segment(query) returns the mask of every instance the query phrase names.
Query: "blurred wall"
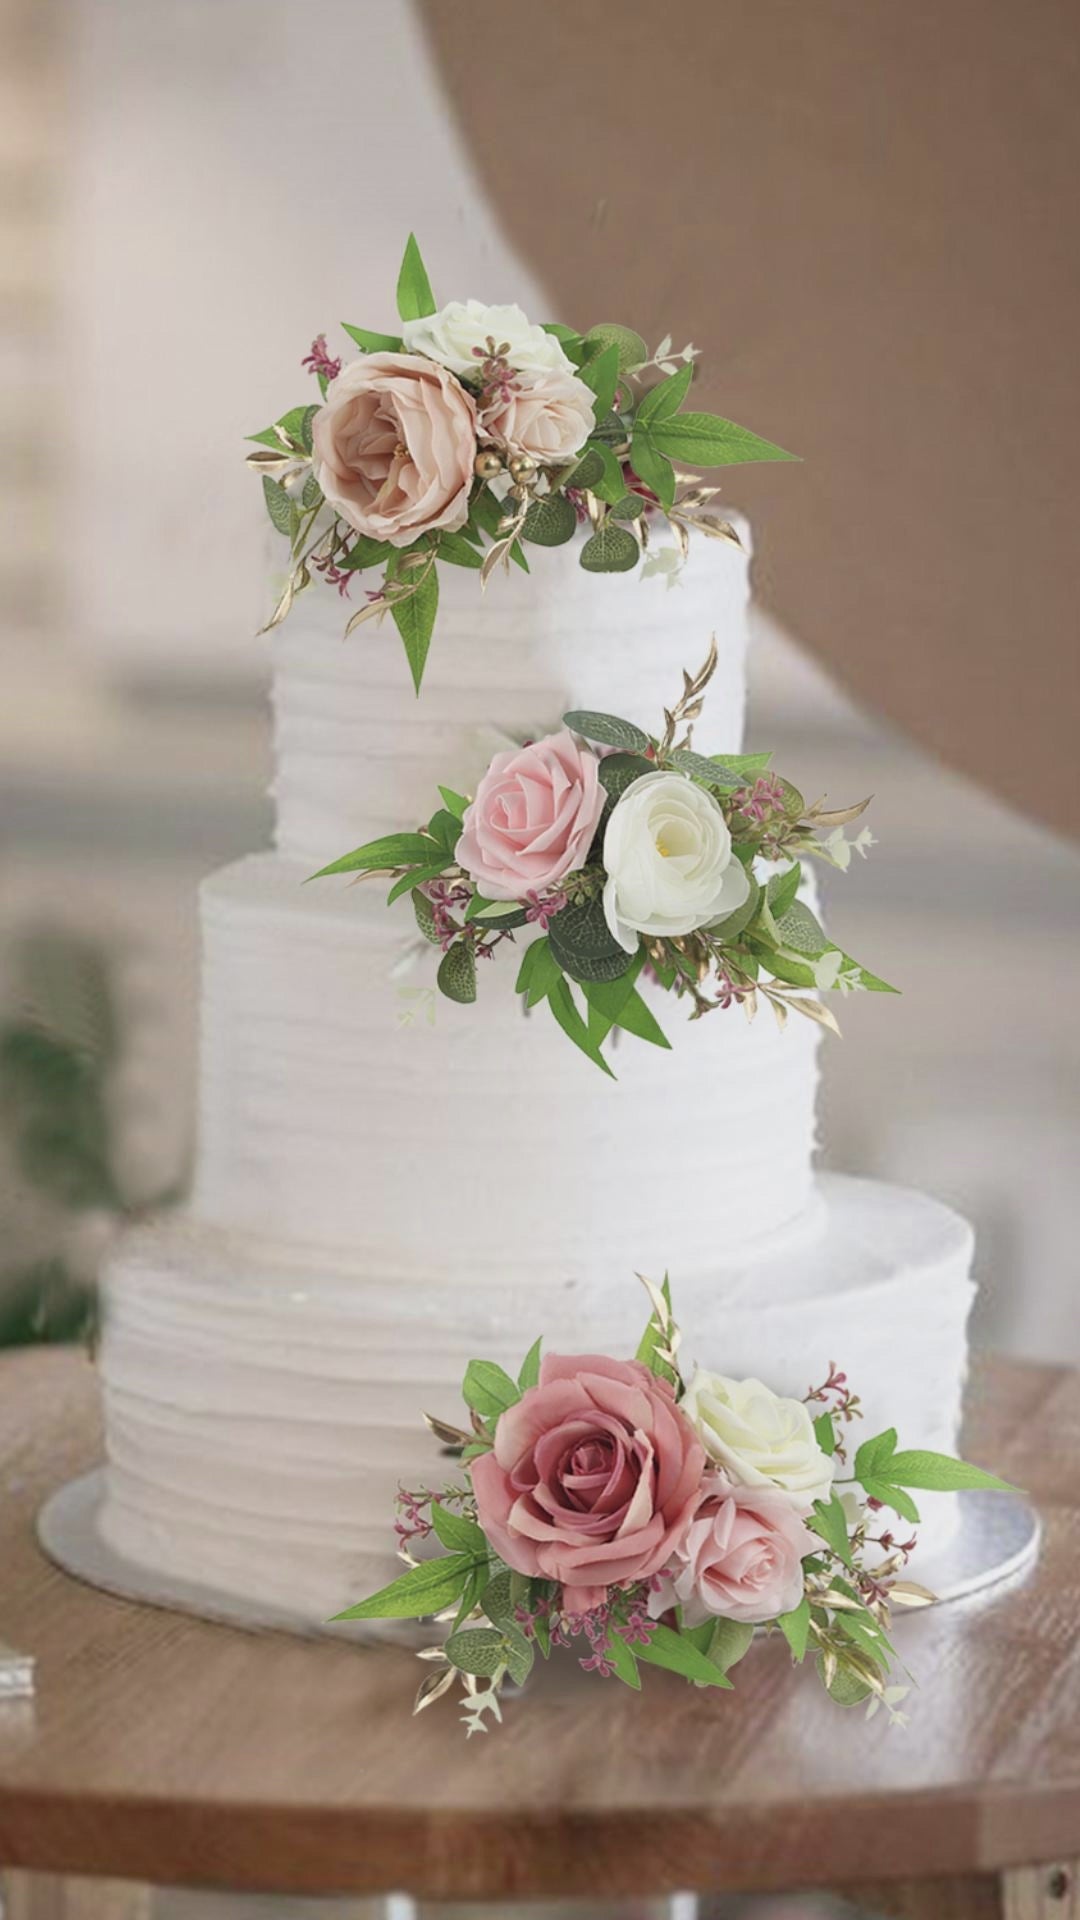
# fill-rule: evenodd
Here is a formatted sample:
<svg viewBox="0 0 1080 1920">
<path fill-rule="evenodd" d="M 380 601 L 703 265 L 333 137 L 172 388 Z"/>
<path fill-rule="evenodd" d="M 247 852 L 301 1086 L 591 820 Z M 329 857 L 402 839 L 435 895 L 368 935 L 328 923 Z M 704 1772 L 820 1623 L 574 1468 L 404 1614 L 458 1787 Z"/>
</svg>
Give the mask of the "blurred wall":
<svg viewBox="0 0 1080 1920">
<path fill-rule="evenodd" d="M 150 1195 L 183 1166 L 191 1116 L 197 987 L 194 885 L 201 872 L 266 840 L 268 745 L 258 624 L 263 548 L 257 488 L 243 469 L 241 438 L 309 389 L 298 364 L 313 334 L 349 313 L 389 320 L 403 234 L 416 225 L 438 287 L 519 299 L 540 314 L 548 305 L 486 211 L 428 66 L 411 8 L 350 0 L 141 0 L 38 0 L 4 13 L 3 216 L 3 366 L 6 418 L 18 421 L 18 471 L 5 470 L 8 531 L 0 660 L 0 1014 L 17 936 L 45 920 L 93 932 L 114 955 L 129 1047 L 115 1102 L 131 1193 Z M 807 789 L 850 800 L 873 790 L 877 849 L 857 872 L 834 879 L 852 941 L 904 987 L 902 1000 L 845 1003 L 845 1040 L 826 1046 L 823 1132 L 828 1162 L 926 1186 L 972 1214 L 980 1237 L 981 1336 L 1030 1354 L 1080 1357 L 1072 1175 L 1080 1147 L 1077 939 L 1080 856 L 986 798 L 843 700 L 788 636 L 763 622 L 754 679 L 753 739 L 780 752 Z M 41 1219 L 12 1171 L 0 1175 L 0 1234 L 40 1235 Z M 372 77 L 339 108 L 322 78 L 328 64 Z"/>
</svg>

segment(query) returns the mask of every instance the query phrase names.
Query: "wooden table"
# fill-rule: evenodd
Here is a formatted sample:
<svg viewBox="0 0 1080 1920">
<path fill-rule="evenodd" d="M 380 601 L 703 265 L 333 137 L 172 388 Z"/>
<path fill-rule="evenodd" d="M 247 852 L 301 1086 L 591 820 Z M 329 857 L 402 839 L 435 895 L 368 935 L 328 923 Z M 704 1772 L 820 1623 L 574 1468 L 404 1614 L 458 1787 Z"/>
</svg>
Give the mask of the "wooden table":
<svg viewBox="0 0 1080 1920">
<path fill-rule="evenodd" d="M 1080 1375 L 999 1361 L 980 1366 L 973 1389 L 968 1451 L 1033 1492 L 1046 1522 L 1042 1562 L 1023 1586 L 899 1622 L 899 1645 L 921 1682 L 906 1731 L 835 1708 L 772 1640 L 750 1650 L 732 1694 L 708 1695 L 652 1670 L 642 1694 L 582 1681 L 572 1662 L 548 1670 L 500 1731 L 467 1743 L 449 1702 L 413 1720 L 409 1710 L 420 1671 L 410 1653 L 247 1633 L 112 1599 L 61 1576 L 39 1553 L 32 1526 L 42 1496 L 101 1456 L 94 1372 L 84 1356 L 52 1351 L 0 1358 L 0 1637 L 38 1657 L 37 1700 L 0 1709 L 0 1863 L 4 1868 L 293 1894 L 400 1890 L 434 1899 L 515 1899 L 821 1887 L 872 1892 L 878 1910 L 955 1919 L 1080 1915 L 1072 1868 L 1080 1853 Z"/>
</svg>

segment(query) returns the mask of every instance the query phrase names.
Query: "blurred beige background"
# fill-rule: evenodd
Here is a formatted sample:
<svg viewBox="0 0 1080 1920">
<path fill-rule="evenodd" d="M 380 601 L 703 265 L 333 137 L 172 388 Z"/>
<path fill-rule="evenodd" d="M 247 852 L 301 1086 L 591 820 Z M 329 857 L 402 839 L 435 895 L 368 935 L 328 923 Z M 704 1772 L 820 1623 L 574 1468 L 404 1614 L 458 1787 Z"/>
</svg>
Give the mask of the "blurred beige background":
<svg viewBox="0 0 1080 1920">
<path fill-rule="evenodd" d="M 150 1200 L 183 1174 L 191 1128 L 197 983 L 194 884 L 207 869 L 264 841 L 269 829 L 265 653 L 255 638 L 264 547 L 257 494 L 243 468 L 241 437 L 307 390 L 298 362 L 313 334 L 350 312 L 387 319 L 404 232 L 416 225 L 437 287 L 550 310 L 549 298 L 500 233 L 473 175 L 410 5 L 319 0 L 5 0 L 0 15 L 0 348 L 6 425 L 0 652 L 0 1017 L 18 1015 L 20 941 L 43 923 L 93 936 L 110 958 L 126 1046 L 108 1087 L 117 1177 L 129 1208 Z M 807 789 L 845 799 L 875 792 L 873 857 L 839 885 L 852 941 L 905 989 L 902 1000 L 847 1003 L 844 1040 L 825 1049 L 824 1161 L 926 1187 L 970 1213 L 979 1228 L 979 1339 L 1029 1355 L 1080 1358 L 1074 1170 L 1080 1157 L 1077 933 L 1080 853 L 987 796 L 844 698 L 788 632 L 761 618 L 753 687 L 753 743 L 774 747 Z M 7 1266 L 46 1257 L 61 1243 L 74 1271 L 90 1271 L 112 1219 L 66 1213 L 0 1157 L 0 1229 Z M 362 113 L 328 110 L 320 74 L 328 62 L 377 79 L 356 90 Z"/>
</svg>

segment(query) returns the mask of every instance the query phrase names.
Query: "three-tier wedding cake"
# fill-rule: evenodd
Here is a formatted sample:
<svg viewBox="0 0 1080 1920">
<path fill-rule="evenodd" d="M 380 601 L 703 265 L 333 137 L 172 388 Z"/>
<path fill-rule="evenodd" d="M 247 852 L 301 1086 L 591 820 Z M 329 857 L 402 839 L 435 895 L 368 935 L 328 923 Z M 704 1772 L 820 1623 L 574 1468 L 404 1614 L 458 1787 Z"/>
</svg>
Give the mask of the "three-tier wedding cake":
<svg viewBox="0 0 1080 1920">
<path fill-rule="evenodd" d="M 430 1482 L 440 1469 L 423 1413 L 458 1419 L 462 1368 L 479 1351 L 513 1366 L 538 1332 L 563 1350 L 633 1348 L 641 1317 L 631 1273 L 672 1274 L 684 1320 L 734 1375 L 761 1375 L 777 1391 L 802 1397 L 839 1358 L 861 1392 L 869 1433 L 897 1423 L 911 1448 L 951 1449 L 958 1427 L 972 1292 L 970 1228 L 946 1208 L 913 1192 L 812 1171 L 819 1028 L 805 1020 L 748 1022 L 737 1004 L 693 1024 L 668 1007 L 669 1053 L 622 1035 L 610 1079 L 572 1048 L 543 1008 L 526 1014 L 509 990 L 528 930 L 500 945 L 482 971 L 478 1010 L 435 996 L 436 953 L 418 937 L 408 897 L 387 912 L 377 884 L 305 879 L 343 846 L 426 819 L 440 779 L 469 792 L 499 744 L 551 732 L 566 710 L 611 706 L 648 728 L 715 633 L 719 662 L 708 693 L 709 740 L 735 754 L 743 734 L 749 579 L 745 545 L 695 535 L 677 587 L 649 561 L 604 579 L 581 569 L 573 541 L 479 591 L 469 572 L 449 570 L 421 696 L 416 699 L 391 633 L 368 626 L 343 644 L 339 602 L 328 586 L 309 591 L 274 638 L 277 846 L 211 875 L 202 888 L 203 996 L 198 1171 L 189 1212 L 131 1235 L 105 1275 L 104 1387 L 109 1468 L 100 1525 L 110 1551 L 148 1571 L 164 1595 L 179 1581 L 316 1624 L 394 1573 L 389 1516 L 397 1483 Z M 923 1544 L 953 1523 L 948 1497 L 929 1513 Z"/>
</svg>

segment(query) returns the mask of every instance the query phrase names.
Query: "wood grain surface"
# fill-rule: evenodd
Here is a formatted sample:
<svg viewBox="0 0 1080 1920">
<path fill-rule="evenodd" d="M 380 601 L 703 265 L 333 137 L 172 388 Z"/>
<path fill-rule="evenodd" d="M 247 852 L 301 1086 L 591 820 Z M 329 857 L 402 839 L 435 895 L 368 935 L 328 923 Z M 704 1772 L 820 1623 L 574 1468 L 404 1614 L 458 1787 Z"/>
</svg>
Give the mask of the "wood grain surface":
<svg viewBox="0 0 1080 1920">
<path fill-rule="evenodd" d="M 1080 1379 L 1063 1371 L 994 1362 L 979 1368 L 972 1393 L 969 1451 L 1033 1492 L 1046 1522 L 1041 1565 L 1020 1587 L 901 1621 L 898 1644 L 921 1682 L 907 1731 L 835 1709 L 774 1641 L 752 1649 L 730 1694 L 711 1697 L 651 1671 L 642 1695 L 584 1680 L 571 1660 L 547 1671 L 499 1732 L 466 1744 L 452 1706 L 410 1717 L 419 1668 L 410 1654 L 246 1633 L 111 1599 L 64 1577 L 40 1555 L 32 1525 L 43 1495 L 100 1457 L 95 1374 L 85 1357 L 54 1351 L 0 1359 L 0 1636 L 38 1658 L 37 1700 L 0 1708 L 0 1865 L 184 1884 L 316 1893 L 402 1889 L 431 1898 L 515 1898 L 902 1882 L 1075 1857 L 1080 1847 Z"/>
</svg>

